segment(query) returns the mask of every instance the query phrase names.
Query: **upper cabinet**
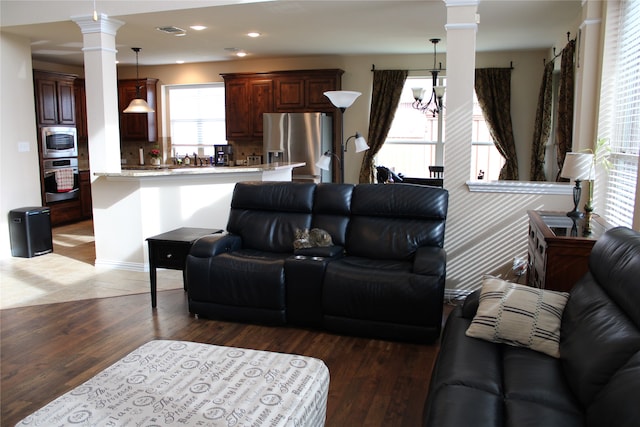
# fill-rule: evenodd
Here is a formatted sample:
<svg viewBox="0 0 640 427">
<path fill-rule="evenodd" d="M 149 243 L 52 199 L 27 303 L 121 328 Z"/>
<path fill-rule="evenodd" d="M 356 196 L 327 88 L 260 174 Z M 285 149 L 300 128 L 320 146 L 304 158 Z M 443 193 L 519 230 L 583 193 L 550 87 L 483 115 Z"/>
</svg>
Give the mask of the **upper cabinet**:
<svg viewBox="0 0 640 427">
<path fill-rule="evenodd" d="M 75 101 L 74 82 L 77 76 L 68 74 L 34 70 L 34 77 L 37 119 L 39 125 L 76 125 Z"/>
<path fill-rule="evenodd" d="M 336 109 L 323 94 L 326 90 L 341 90 L 341 77 L 344 71 L 337 69 L 325 69 L 321 70 L 284 71 L 264 73 L 248 73 L 222 74 L 225 83 L 226 131 L 227 140 L 261 140 L 263 136 L 263 113 L 274 112 L 322 112 L 333 113 Z"/>
<path fill-rule="evenodd" d="M 121 140 L 130 140 L 152 142 L 157 142 L 157 116 L 156 112 L 150 113 L 123 113 L 131 101 L 136 98 L 138 82 L 140 86 L 140 97 L 146 100 L 148 104 L 152 109 L 157 110 L 157 92 L 156 94 L 157 79 L 147 78 L 143 78 L 139 80 L 133 79 L 128 79 L 118 80 L 118 105 L 120 121 L 120 130 Z"/>
</svg>

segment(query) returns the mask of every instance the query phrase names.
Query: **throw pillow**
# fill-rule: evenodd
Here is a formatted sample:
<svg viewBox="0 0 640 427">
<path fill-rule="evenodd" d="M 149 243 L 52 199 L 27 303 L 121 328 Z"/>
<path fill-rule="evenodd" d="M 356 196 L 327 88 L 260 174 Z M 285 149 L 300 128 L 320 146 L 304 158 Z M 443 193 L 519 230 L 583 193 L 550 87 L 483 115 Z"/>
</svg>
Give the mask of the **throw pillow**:
<svg viewBox="0 0 640 427">
<path fill-rule="evenodd" d="M 517 284 L 491 277 L 485 277 L 483 281 L 478 310 L 466 332 L 467 336 L 478 338 L 493 342 L 528 348 L 544 353 L 557 358 L 559 354 L 560 324 L 564 308 L 568 300 L 569 293 L 545 290 Z"/>
</svg>

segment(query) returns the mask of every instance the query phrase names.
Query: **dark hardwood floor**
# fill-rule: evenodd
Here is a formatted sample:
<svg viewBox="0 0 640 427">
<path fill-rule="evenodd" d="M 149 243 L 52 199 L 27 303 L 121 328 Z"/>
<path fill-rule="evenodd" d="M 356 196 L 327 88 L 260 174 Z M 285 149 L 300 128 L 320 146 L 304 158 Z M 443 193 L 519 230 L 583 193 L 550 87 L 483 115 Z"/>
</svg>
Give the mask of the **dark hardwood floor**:
<svg viewBox="0 0 640 427">
<path fill-rule="evenodd" d="M 322 359 L 328 367 L 331 375 L 326 426 L 419 426 L 432 368 L 438 349 L 437 345 L 419 345 L 341 336 L 298 328 L 258 326 L 201 319 L 188 315 L 186 295 L 182 290 L 158 292 L 158 309 L 151 310 L 149 294 L 127 296 L 0 310 L 0 335 L 1 411 L 0 426 L 11 426 L 58 396 L 77 386 L 142 344 L 152 339 L 173 339 L 306 355 Z"/>
</svg>

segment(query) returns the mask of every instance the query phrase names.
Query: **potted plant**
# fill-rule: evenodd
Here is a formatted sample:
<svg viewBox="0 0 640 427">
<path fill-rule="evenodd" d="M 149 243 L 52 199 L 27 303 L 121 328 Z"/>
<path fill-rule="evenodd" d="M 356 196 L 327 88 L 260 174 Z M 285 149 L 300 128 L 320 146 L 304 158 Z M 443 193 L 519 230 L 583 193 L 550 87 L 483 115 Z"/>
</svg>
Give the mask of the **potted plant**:
<svg viewBox="0 0 640 427">
<path fill-rule="evenodd" d="M 151 158 L 151 165 L 160 165 L 161 161 L 160 157 L 161 157 L 160 151 L 158 148 L 154 148 L 149 151 L 149 155 Z"/>
</svg>

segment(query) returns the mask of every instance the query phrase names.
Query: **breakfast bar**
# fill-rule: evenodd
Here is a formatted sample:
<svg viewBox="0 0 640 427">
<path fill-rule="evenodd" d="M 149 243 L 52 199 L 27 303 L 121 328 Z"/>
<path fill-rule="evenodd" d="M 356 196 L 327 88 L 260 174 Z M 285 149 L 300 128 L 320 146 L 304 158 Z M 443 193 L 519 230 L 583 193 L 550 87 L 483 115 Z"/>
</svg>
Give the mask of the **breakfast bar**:
<svg viewBox="0 0 640 427">
<path fill-rule="evenodd" d="M 138 271 L 147 271 L 149 255 L 145 242 L 147 238 L 182 227 L 192 227 L 225 230 L 229 212 L 231 197 L 236 183 L 246 181 L 292 181 L 292 169 L 305 163 L 272 163 L 259 165 L 211 167 L 152 167 L 124 169 L 119 172 L 95 172 L 92 186 L 96 255 L 95 266 Z"/>
</svg>

